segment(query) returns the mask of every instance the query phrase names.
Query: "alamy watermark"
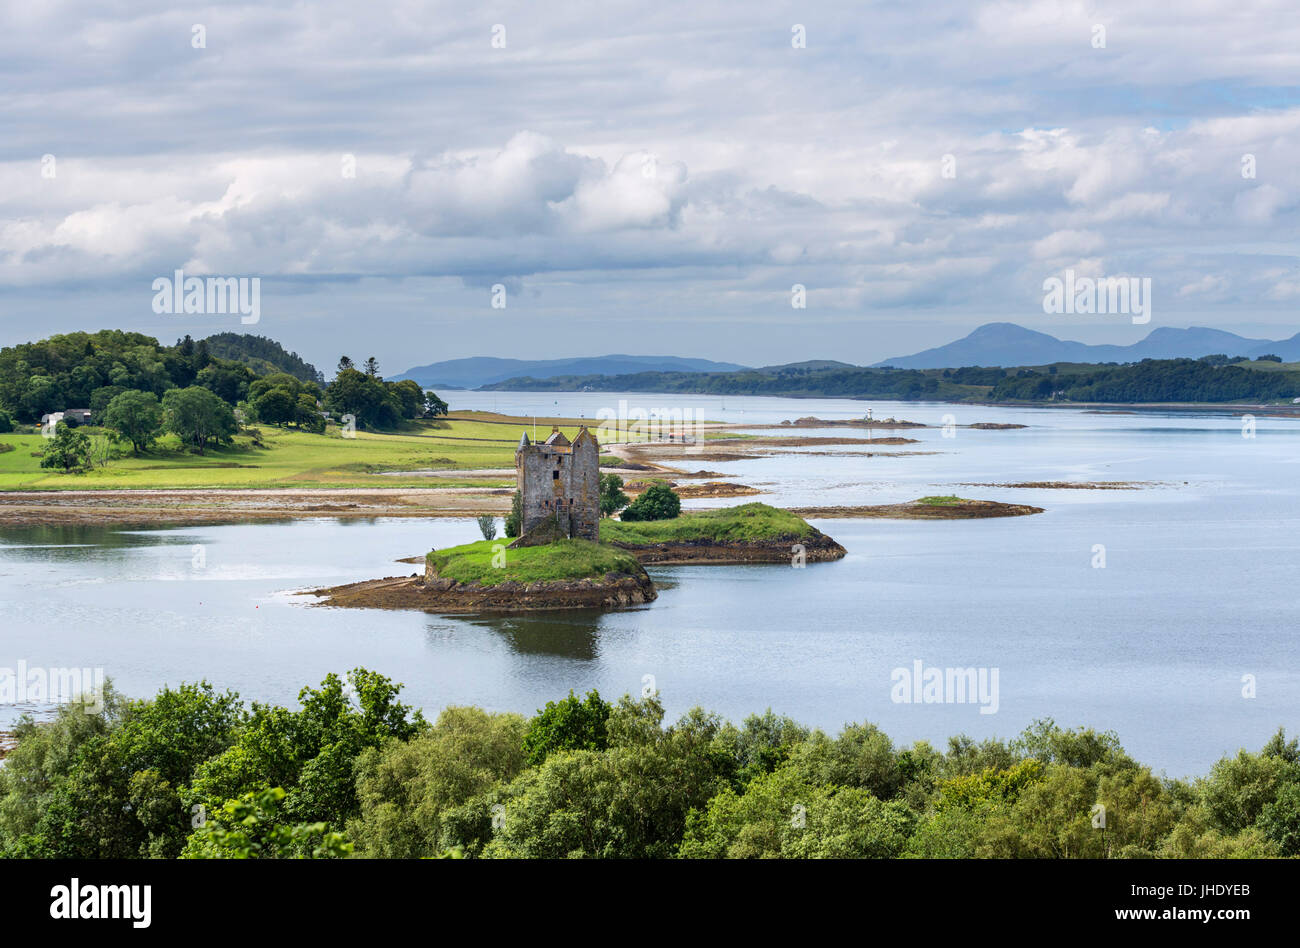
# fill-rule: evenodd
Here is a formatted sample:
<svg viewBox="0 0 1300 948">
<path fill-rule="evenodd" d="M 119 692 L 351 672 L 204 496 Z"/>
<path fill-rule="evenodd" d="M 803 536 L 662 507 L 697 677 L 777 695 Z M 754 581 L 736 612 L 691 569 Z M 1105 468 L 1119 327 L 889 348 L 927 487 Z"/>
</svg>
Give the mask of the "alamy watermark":
<svg viewBox="0 0 1300 948">
<path fill-rule="evenodd" d="M 979 714 L 996 714 L 999 707 L 999 669 L 995 667 L 926 667 L 920 659 L 914 660 L 911 667 L 896 667 L 891 673 L 891 699 L 894 703 L 911 704 L 980 704 Z"/>
<path fill-rule="evenodd" d="M 701 421 L 696 410 L 692 408 L 652 408 L 629 407 L 628 401 L 624 399 L 619 401 L 617 409 L 603 407 L 597 411 L 599 441 L 603 443 L 625 443 L 631 441 L 663 441 L 698 446 L 700 441 Z"/>
<path fill-rule="evenodd" d="M 49 704 L 67 704 L 81 699 L 87 714 L 96 714 L 103 710 L 105 674 L 103 667 L 57 668 L 29 666 L 25 660 L 19 660 L 16 668 L 0 667 L 0 705 Z"/>
<path fill-rule="evenodd" d="M 1150 322 L 1152 312 L 1151 277 L 1107 277 L 1095 279 L 1088 277 L 1076 277 L 1074 270 L 1066 269 L 1064 281 L 1058 277 L 1050 277 L 1043 282 L 1043 311 L 1048 314 L 1068 314 L 1131 315 L 1133 324 L 1142 325 Z"/>
<path fill-rule="evenodd" d="M 186 277 L 182 270 L 176 270 L 172 277 L 158 277 L 151 284 L 155 293 L 152 304 L 154 314 L 180 314 L 213 315 L 240 314 L 242 324 L 249 325 L 260 322 L 260 277 Z"/>
</svg>

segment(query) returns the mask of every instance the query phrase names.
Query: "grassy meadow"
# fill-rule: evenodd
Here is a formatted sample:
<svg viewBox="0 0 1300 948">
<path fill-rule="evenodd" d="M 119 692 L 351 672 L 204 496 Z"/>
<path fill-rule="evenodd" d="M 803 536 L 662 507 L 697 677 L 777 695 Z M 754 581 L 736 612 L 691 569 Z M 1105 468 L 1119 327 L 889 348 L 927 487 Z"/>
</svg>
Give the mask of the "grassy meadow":
<svg viewBox="0 0 1300 948">
<path fill-rule="evenodd" d="M 532 420 L 484 413 L 456 413 L 452 418 L 413 422 L 396 434 L 358 431 L 355 438 L 345 438 L 332 426 L 323 435 L 259 424 L 236 435 L 233 444 L 208 448 L 203 456 L 182 448 L 175 436 L 164 437 L 148 452 L 136 457 L 120 445 L 107 465 L 82 474 L 65 474 L 39 467 L 45 440 L 38 434 L 0 434 L 0 444 L 14 447 L 0 454 L 0 490 L 179 489 L 418 487 L 449 486 L 510 486 L 514 477 L 483 480 L 391 476 L 385 471 L 511 469 L 521 430 L 532 434 Z M 537 419 L 537 432 L 544 438 L 554 423 L 570 438 L 577 436 L 581 422 L 574 419 Z"/>
</svg>

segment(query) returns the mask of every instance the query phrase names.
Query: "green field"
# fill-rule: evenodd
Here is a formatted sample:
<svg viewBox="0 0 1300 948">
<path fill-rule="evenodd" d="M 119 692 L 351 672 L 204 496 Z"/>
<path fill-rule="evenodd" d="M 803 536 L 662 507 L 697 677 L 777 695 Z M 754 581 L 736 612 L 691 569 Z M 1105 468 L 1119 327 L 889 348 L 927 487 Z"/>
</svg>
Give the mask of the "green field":
<svg viewBox="0 0 1300 948">
<path fill-rule="evenodd" d="M 413 422 L 400 433 L 357 432 L 355 438 L 343 438 L 335 427 L 323 434 L 312 434 L 293 429 L 261 425 L 235 436 L 233 444 L 208 448 L 203 456 L 182 448 L 174 436 L 165 437 L 151 451 L 135 458 L 124 448 L 106 465 L 82 474 L 64 474 L 41 468 L 39 455 L 46 441 L 38 434 L 0 434 L 0 445 L 11 445 L 15 450 L 0 452 L 0 490 L 292 488 L 478 486 L 510 486 L 514 478 L 484 481 L 384 475 L 384 471 L 501 469 L 512 468 L 520 433 L 526 426 L 531 438 L 531 423 L 485 413 L 459 413 L 454 419 Z M 542 438 L 550 434 L 551 420 L 539 421 L 538 431 Z M 560 428 L 570 438 L 577 436 L 579 426 L 570 423 Z M 252 430 L 260 433 L 261 446 L 255 445 Z"/>
<path fill-rule="evenodd" d="M 504 549 L 510 539 L 486 540 L 428 553 L 426 559 L 433 564 L 440 577 L 463 582 L 492 586 L 509 581 L 524 583 L 580 580 L 586 578 L 598 579 L 610 572 L 640 573 L 643 569 L 633 556 L 613 547 L 577 539 L 563 540 L 544 546 Z M 504 555 L 504 566 L 495 566 L 493 560 L 499 555 Z"/>
<path fill-rule="evenodd" d="M 705 540 L 721 542 L 737 542 L 809 536 L 813 529 L 805 520 L 793 514 L 762 503 L 753 502 L 733 507 L 715 510 L 683 512 L 680 516 L 667 520 L 625 523 L 607 519 L 601 521 L 600 534 L 602 542 L 637 544 Z"/>
</svg>

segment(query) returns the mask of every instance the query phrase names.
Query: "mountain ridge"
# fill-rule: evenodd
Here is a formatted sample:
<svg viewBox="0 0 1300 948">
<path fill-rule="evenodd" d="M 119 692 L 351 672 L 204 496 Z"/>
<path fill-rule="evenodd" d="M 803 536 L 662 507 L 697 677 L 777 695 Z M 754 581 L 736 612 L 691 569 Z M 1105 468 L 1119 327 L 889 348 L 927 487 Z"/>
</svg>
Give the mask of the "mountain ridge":
<svg viewBox="0 0 1300 948">
<path fill-rule="evenodd" d="M 1254 339 L 1207 327 L 1159 327 L 1138 342 L 1128 345 L 1097 345 L 1065 340 L 1009 322 L 982 324 L 966 336 L 944 345 L 874 363 L 873 368 L 889 366 L 907 369 L 956 368 L 969 366 L 1002 367 L 1038 365 L 1060 362 L 1092 363 L 1135 362 L 1145 359 L 1196 358 L 1214 354 L 1255 357 L 1267 354 L 1279 355 L 1284 361 L 1300 361 L 1300 333 L 1283 340 Z"/>
</svg>

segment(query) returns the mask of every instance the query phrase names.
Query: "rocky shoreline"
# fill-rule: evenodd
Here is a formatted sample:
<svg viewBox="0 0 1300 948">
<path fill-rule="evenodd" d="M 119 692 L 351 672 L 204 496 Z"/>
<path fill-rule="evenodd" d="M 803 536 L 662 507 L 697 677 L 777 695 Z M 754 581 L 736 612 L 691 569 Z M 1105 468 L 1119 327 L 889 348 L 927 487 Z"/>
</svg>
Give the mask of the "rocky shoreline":
<svg viewBox="0 0 1300 948">
<path fill-rule="evenodd" d="M 489 586 L 438 577 L 429 564 L 423 577 L 418 574 L 402 577 L 391 577 L 313 590 L 308 593 L 322 600 L 312 605 L 357 608 L 412 609 L 436 613 L 475 613 L 581 609 L 619 609 L 648 603 L 657 598 L 657 591 L 648 574 L 611 573 L 600 579 L 531 583 L 505 582 Z"/>
<path fill-rule="evenodd" d="M 790 563 L 797 552 L 794 547 L 802 546 L 806 562 L 827 562 L 843 558 L 848 552 L 837 542 L 814 528 L 812 535 L 801 537 L 792 535 L 757 541 L 737 541 L 721 543 L 707 539 L 646 544 L 615 542 L 610 544 L 633 554 L 642 564 L 659 565 L 715 565 L 761 563 Z"/>
</svg>

